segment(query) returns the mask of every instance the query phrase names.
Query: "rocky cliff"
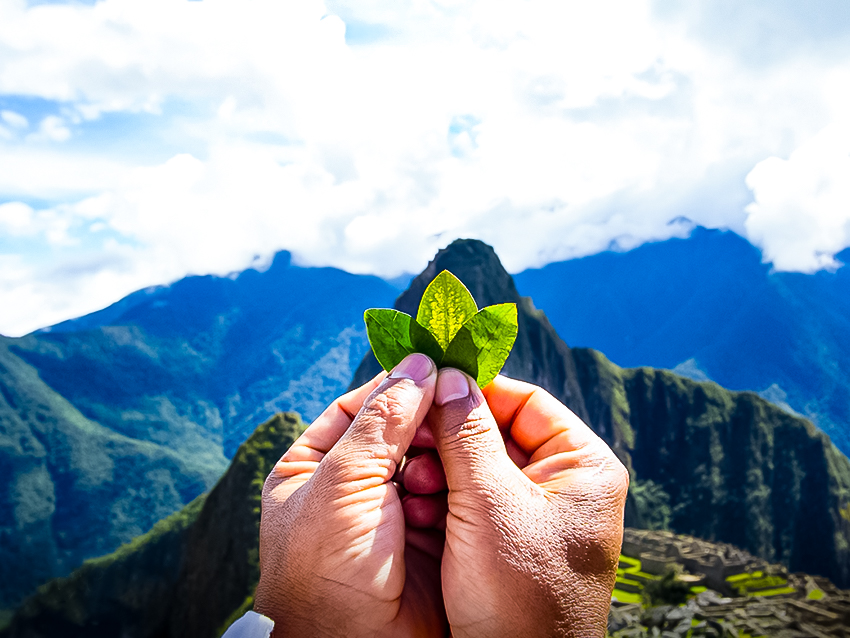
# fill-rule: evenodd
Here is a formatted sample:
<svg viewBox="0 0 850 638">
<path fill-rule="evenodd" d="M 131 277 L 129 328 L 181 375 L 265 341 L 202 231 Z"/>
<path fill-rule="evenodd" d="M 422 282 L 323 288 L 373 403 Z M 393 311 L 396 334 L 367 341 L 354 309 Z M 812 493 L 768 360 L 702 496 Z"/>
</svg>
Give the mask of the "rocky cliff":
<svg viewBox="0 0 850 638">
<path fill-rule="evenodd" d="M 842 514 L 850 501 L 850 462 L 810 421 L 791 415 L 752 393 L 732 393 L 711 382 L 698 383 L 666 371 L 643 368 L 622 370 L 593 350 L 575 349 L 573 353 L 591 425 L 607 439 L 612 431 L 621 435 L 630 460 L 634 488 L 652 486 L 652 500 L 632 498 L 627 509 L 627 525 L 645 525 L 655 517 L 655 525 L 706 539 L 731 543 L 767 560 L 781 562 L 793 570 L 825 576 L 843 587 L 850 586 L 850 522 Z M 666 520 L 658 520 L 659 510 L 667 510 Z"/>
<path fill-rule="evenodd" d="M 502 303 L 517 303 L 519 330 L 515 344 L 502 373 L 513 378 L 527 380 L 543 387 L 561 400 L 582 418 L 587 419 L 588 415 L 580 388 L 574 359 L 570 350 L 558 336 L 542 312 L 535 309 L 531 299 L 520 296 L 511 277 L 505 270 L 491 247 L 477 240 L 456 240 L 447 249 L 440 250 L 424 271 L 412 280 L 408 289 L 399 296 L 394 307 L 415 317 L 422 294 L 429 283 L 443 270 L 449 270 L 463 281 L 480 307 Z M 382 369 L 370 351 L 366 355 L 355 372 L 350 388 L 356 387 L 370 379 Z"/>
</svg>

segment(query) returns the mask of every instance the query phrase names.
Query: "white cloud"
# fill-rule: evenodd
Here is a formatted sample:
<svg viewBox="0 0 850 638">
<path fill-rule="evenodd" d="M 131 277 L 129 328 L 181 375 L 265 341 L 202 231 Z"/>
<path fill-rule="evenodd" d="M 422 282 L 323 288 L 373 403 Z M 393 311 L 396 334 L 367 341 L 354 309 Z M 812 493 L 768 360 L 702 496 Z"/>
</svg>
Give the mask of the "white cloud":
<svg viewBox="0 0 850 638">
<path fill-rule="evenodd" d="M 194 2 L 170 0 L 106 0 L 90 6 L 75 4 L 28 7 L 20 0 L 0 5 L 0 40 L 5 48 L 0 70 L 0 93 L 37 96 L 72 103 L 87 118 L 96 118 L 101 112 L 122 111 L 160 112 L 163 100 L 170 96 L 207 100 L 225 92 L 238 93 L 260 101 L 275 97 L 277 91 L 306 89 L 318 79 L 313 73 L 322 69 L 342 45 L 343 25 L 336 19 L 322 20 L 325 10 L 321 2 L 311 0 L 295 3 L 282 3 L 272 0 L 238 3 L 221 0 Z"/>
<path fill-rule="evenodd" d="M 744 175 L 766 156 L 785 156 L 849 110 L 850 59 L 835 48 L 828 63 L 817 57 L 784 55 L 776 64 L 755 68 L 693 36 L 693 14 L 657 20 L 654 1 L 555 2 L 417 1 L 255 1 L 112 0 L 27 7 L 25 0 L 0 1 L 0 95 L 28 96 L 54 106 L 53 112 L 10 105 L 0 115 L 0 198 L 13 201 L 20 225 L 24 202 L 47 201 L 27 208 L 28 237 L 56 250 L 20 256 L 19 266 L 35 279 L 26 286 L 29 308 L 0 316 L 0 332 L 17 333 L 84 312 L 143 286 L 171 281 L 188 273 L 228 273 L 280 248 L 292 249 L 301 262 L 390 275 L 421 269 L 434 252 L 459 235 L 490 241 L 511 270 L 601 251 L 613 243 L 623 248 L 685 232 L 668 221 L 682 214 L 704 225 L 732 227 L 773 248 L 776 262 L 816 249 L 771 241 L 748 204 Z M 148 128 L 134 136 L 127 132 L 138 121 Z"/>
<path fill-rule="evenodd" d="M 2 110 L 0 113 L 0 118 L 10 126 L 15 129 L 26 129 L 29 125 L 27 118 L 20 114 L 9 110 Z"/>
<path fill-rule="evenodd" d="M 763 249 L 764 258 L 780 270 L 808 272 L 837 267 L 834 255 L 850 244 L 850 126 L 831 125 L 792 152 L 787 160 L 772 156 L 757 164 L 745 179 L 753 192 L 754 202 L 745 208 L 748 214 L 746 226 L 749 237 Z"/>
<path fill-rule="evenodd" d="M 113 245 L 107 245 L 95 258 L 83 259 L 43 260 L 37 264 L 28 263 L 18 255 L 0 255 L 0 297 L 4 305 L 4 322 L 0 333 L 12 336 L 25 334 L 38 327 L 54 324 L 71 317 L 95 311 L 110 304 L 125 294 L 127 284 L 133 282 L 132 276 L 128 277 L 128 261 L 132 259 L 128 249 Z"/>
<path fill-rule="evenodd" d="M 33 209 L 28 205 L 18 202 L 8 202 L 10 203 L 0 204 L 0 232 L 12 235 L 25 235 L 32 234 Z"/>
<path fill-rule="evenodd" d="M 19 202 L 8 202 L 0 206 L 0 234 L 15 237 L 40 237 L 46 242 L 47 246 L 54 246 L 72 245 L 76 243 L 70 236 L 69 232 L 75 221 L 74 215 L 68 215 L 63 209 L 34 211 L 29 205 Z"/>
<path fill-rule="evenodd" d="M 30 141 L 66 142 L 71 136 L 71 132 L 61 117 L 51 115 L 46 117 L 41 121 L 37 132 L 29 136 Z"/>
<path fill-rule="evenodd" d="M 96 155 L 88 151 L 75 151 L 64 148 L 59 149 L 36 145 L 6 149 L 0 148 L 0 193 L 7 198 L 62 200 L 72 202 L 92 193 L 102 191 L 118 183 L 130 168 L 113 157 Z"/>
</svg>

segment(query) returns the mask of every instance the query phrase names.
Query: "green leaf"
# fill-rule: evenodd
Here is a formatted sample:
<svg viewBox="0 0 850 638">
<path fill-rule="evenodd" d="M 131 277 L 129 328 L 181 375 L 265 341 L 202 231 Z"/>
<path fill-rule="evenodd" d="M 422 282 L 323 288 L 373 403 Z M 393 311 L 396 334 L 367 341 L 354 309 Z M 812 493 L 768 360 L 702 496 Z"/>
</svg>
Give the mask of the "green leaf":
<svg viewBox="0 0 850 638">
<path fill-rule="evenodd" d="M 475 378 L 478 385 L 483 388 L 495 378 L 503 366 L 514 344 L 518 331 L 517 313 L 516 304 L 506 303 L 486 307 L 477 313 L 464 324 L 446 349 L 440 367 L 455 367 Z"/>
<path fill-rule="evenodd" d="M 439 366 L 443 356 L 443 350 L 431 333 L 405 313 L 391 309 L 369 309 L 364 314 L 368 339 L 377 360 L 386 371 L 390 371 L 409 354 L 416 352 L 426 354 Z"/>
<path fill-rule="evenodd" d="M 368 309 L 364 316 L 369 340 L 376 358 L 385 370 L 390 371 L 409 354 L 416 352 L 428 355 L 440 369 L 451 365 L 471 375 L 482 388 L 492 381 L 502 368 L 516 339 L 518 330 L 516 305 L 508 303 L 490 306 L 478 311 L 474 300 L 462 282 L 448 271 L 443 271 L 425 288 L 415 321 L 405 313 L 391 309 Z"/>
<path fill-rule="evenodd" d="M 403 359 L 409 354 L 415 351 L 410 336 L 410 326 L 413 322 L 411 317 L 405 313 L 390 309 L 367 309 L 364 314 L 368 338 L 374 354 L 377 360 L 386 371 L 390 371 Z"/>
<path fill-rule="evenodd" d="M 423 294 L 418 310 L 416 321 L 433 335 L 441 348 L 445 350 L 454 337 L 467 320 L 474 316 L 478 309 L 472 296 L 460 280 L 448 271 L 444 270 L 430 283 Z"/>
<path fill-rule="evenodd" d="M 428 355 L 435 363 L 439 368 L 444 355 L 443 349 L 432 334 L 425 328 L 416 321 L 411 321 L 409 329 L 410 340 L 414 351 Z"/>
</svg>

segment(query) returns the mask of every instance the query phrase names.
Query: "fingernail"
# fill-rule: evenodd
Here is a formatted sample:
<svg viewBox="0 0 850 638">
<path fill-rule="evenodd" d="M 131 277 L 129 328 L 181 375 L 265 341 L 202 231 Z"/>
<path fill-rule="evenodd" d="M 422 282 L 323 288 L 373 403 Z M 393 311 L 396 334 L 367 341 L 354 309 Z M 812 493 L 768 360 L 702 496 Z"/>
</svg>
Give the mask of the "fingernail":
<svg viewBox="0 0 850 638">
<path fill-rule="evenodd" d="M 396 366 L 389 375 L 390 378 L 397 379 L 401 378 L 413 380 L 415 382 L 420 382 L 426 379 L 431 373 L 433 369 L 433 364 L 430 358 L 425 355 L 415 353 L 409 355 Z"/>
<path fill-rule="evenodd" d="M 469 396 L 470 390 L 468 379 L 464 374 L 459 371 L 449 368 L 440 371 L 437 381 L 435 393 L 435 402 L 441 406 L 451 401 L 463 398 Z"/>
</svg>

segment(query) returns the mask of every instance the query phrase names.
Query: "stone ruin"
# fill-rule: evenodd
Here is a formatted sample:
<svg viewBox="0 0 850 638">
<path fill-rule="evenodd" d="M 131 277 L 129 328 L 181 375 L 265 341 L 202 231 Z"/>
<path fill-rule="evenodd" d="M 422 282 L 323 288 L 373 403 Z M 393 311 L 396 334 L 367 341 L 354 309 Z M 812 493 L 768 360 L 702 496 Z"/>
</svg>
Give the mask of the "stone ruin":
<svg viewBox="0 0 850 638">
<path fill-rule="evenodd" d="M 734 546 L 661 531 L 625 529 L 622 555 L 640 560 L 641 572 L 660 575 L 675 564 L 687 570 L 679 577 L 700 589 L 707 588 L 691 598 L 686 605 L 645 608 L 640 604 L 612 601 L 608 630 L 613 638 L 641 638 L 645 636 L 668 638 L 696 638 L 700 637 L 733 638 L 740 636 L 790 638 L 850 638 L 850 591 L 837 589 L 828 579 L 804 574 L 788 574 L 784 567 L 770 564 Z M 780 587 L 765 585 L 768 589 L 758 589 L 758 583 L 785 583 Z"/>
<path fill-rule="evenodd" d="M 624 534 L 622 554 L 640 559 L 643 571 L 657 575 L 663 574 L 670 564 L 681 564 L 690 574 L 703 576 L 700 584 L 726 595 L 735 595 L 726 578 L 747 572 L 768 570 L 768 564 L 745 551 L 728 544 L 707 542 L 697 538 L 664 531 L 652 531 L 627 528 Z M 774 566 L 772 571 L 787 576 L 785 570 L 780 566 Z"/>
</svg>

